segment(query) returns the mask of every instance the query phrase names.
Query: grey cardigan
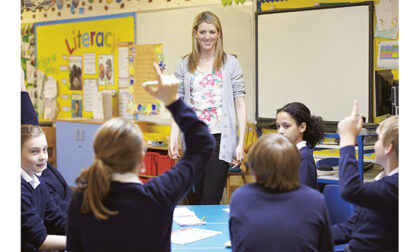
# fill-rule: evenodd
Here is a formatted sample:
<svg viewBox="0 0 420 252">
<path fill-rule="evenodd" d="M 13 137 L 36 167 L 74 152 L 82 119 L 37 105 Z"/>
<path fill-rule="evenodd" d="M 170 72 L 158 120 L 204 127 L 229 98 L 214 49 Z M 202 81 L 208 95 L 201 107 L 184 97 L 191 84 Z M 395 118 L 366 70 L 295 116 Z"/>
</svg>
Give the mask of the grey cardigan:
<svg viewBox="0 0 420 252">
<path fill-rule="evenodd" d="M 234 98 L 245 96 L 245 85 L 243 79 L 243 73 L 238 60 L 232 55 L 226 54 L 227 57 L 224 65 L 222 68 L 222 108 L 221 131 L 221 137 L 219 159 L 230 163 L 236 156 L 237 137 L 236 122 L 236 115 L 234 102 Z M 181 82 L 178 88 L 179 97 L 184 100 L 185 103 L 191 106 L 190 88 L 188 87 L 191 76 L 191 74 L 188 70 L 188 60 L 189 56 L 186 56 L 178 62 L 175 75 Z M 182 150 L 186 151 L 182 135 Z"/>
</svg>

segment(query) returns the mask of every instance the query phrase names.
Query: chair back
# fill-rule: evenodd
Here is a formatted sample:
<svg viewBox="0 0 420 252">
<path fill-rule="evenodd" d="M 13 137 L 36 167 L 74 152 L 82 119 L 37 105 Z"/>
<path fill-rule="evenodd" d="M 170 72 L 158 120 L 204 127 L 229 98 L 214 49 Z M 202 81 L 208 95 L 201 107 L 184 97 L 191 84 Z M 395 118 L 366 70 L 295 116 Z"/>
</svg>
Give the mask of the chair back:
<svg viewBox="0 0 420 252">
<path fill-rule="evenodd" d="M 339 158 L 333 157 L 328 157 L 330 158 L 325 158 L 321 159 L 316 162 L 316 167 L 319 167 L 321 165 L 328 165 L 332 167 L 334 166 L 338 166 L 339 164 Z"/>
<path fill-rule="evenodd" d="M 331 184 L 327 184 L 324 189 L 324 196 L 330 217 L 331 225 L 338 223 L 340 223 L 346 221 L 353 213 L 353 206 L 352 204 L 345 201 L 341 198 L 339 191 L 339 186 L 337 185 Z"/>
</svg>

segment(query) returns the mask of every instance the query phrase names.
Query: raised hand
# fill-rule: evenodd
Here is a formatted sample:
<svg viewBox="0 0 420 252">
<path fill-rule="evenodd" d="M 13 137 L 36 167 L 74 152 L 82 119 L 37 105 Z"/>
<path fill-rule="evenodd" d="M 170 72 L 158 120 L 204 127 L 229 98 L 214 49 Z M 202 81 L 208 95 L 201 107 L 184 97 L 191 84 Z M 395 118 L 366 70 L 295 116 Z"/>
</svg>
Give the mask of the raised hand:
<svg viewBox="0 0 420 252">
<path fill-rule="evenodd" d="M 340 145 L 341 147 L 349 145 L 354 145 L 355 143 L 355 139 L 360 132 L 362 127 L 363 123 L 362 115 L 358 114 L 358 104 L 357 100 L 354 100 L 351 114 L 339 122 L 338 127 L 338 132 L 340 136 Z"/>
<path fill-rule="evenodd" d="M 177 94 L 178 84 L 179 82 L 174 76 L 162 75 L 158 65 L 155 62 L 153 65 L 154 69 L 157 79 L 158 83 L 156 88 L 155 88 L 148 86 L 144 86 L 144 89 L 152 95 L 160 100 L 167 106 L 173 103 L 177 98 Z"/>
</svg>

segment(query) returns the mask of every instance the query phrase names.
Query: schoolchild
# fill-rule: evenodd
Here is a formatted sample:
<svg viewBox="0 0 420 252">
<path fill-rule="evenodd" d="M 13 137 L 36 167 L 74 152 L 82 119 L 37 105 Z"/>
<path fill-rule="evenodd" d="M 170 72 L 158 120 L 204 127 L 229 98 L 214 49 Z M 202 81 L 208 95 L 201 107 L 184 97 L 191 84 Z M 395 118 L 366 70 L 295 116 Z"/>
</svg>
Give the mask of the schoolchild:
<svg viewBox="0 0 420 252">
<path fill-rule="evenodd" d="M 378 139 L 375 145 L 375 152 L 376 162 L 384 167 L 384 171 L 379 174 L 373 182 L 363 182 L 360 177 L 357 160 L 355 156 L 355 150 L 356 136 L 360 133 L 363 122 L 358 114 L 358 104 L 355 100 L 351 115 L 343 119 L 338 125 L 338 129 L 340 136 L 340 149 L 339 178 L 340 194 L 343 199 L 355 205 L 355 211 L 353 216 L 345 223 L 334 225 L 332 229 L 335 242 L 349 242 L 347 250 L 352 251 L 398 251 L 398 215 L 399 163 L 398 159 L 399 147 L 399 120 L 398 116 L 393 116 L 385 120 L 378 126 L 377 131 Z"/>
<path fill-rule="evenodd" d="M 154 69 L 159 83 L 157 88 L 145 87 L 148 92 L 155 97 L 162 100 L 185 135 L 187 148 L 181 159 L 168 171 L 142 184 L 138 177 L 138 172 L 144 169 L 143 160 L 146 150 L 141 130 L 133 122 L 120 118 L 115 118 L 108 121 L 100 127 L 95 136 L 94 143 L 94 161 L 88 169 L 83 170 L 76 180 L 78 186 L 69 208 L 67 249 L 71 251 L 89 250 L 106 251 L 150 251 L 154 250 L 169 251 L 173 213 L 175 207 L 202 175 L 215 148 L 215 141 L 209 133 L 206 124 L 199 120 L 193 110 L 184 103 L 181 99 L 177 99 L 177 82 L 173 81 L 162 83 L 159 67 L 154 63 Z"/>
<path fill-rule="evenodd" d="M 38 177 L 36 174 L 46 169 L 48 156 L 46 138 L 42 130 L 39 126 L 27 125 L 22 125 L 21 128 L 21 251 L 31 251 L 61 249 L 65 249 L 66 240 L 65 233 L 66 220 L 67 216 L 54 202 L 42 178 Z"/>
<path fill-rule="evenodd" d="M 290 141 L 296 145 L 300 152 L 301 160 L 299 169 L 300 183 L 316 189 L 317 186 L 317 172 L 312 150 L 319 141 L 323 139 L 325 131 L 322 121 L 322 118 L 310 114 L 310 110 L 303 104 L 298 102 L 294 102 L 285 105 L 285 106 L 277 110 L 276 117 L 276 124 L 277 132 L 287 137 Z"/>
<path fill-rule="evenodd" d="M 38 176 L 42 177 L 53 199 L 57 206 L 61 208 L 63 212 L 67 212 L 70 201 L 72 195 L 72 191 L 68 185 L 64 178 L 58 170 L 49 163 L 47 161 L 47 165 L 46 169 L 39 173 Z M 25 86 L 23 73 L 22 69 L 21 95 L 21 124 L 30 125 L 39 125 L 38 118 L 35 111 Z"/>
<path fill-rule="evenodd" d="M 250 149 L 248 156 L 248 163 L 256 182 L 244 185 L 235 190 L 231 199 L 229 223 L 229 229 L 232 247 L 233 251 L 333 251 L 328 212 L 323 196 L 320 192 L 300 183 L 299 178 L 299 165 L 300 161 L 299 152 L 295 144 L 289 141 L 285 136 L 274 133 L 269 133 L 259 138 Z"/>
</svg>

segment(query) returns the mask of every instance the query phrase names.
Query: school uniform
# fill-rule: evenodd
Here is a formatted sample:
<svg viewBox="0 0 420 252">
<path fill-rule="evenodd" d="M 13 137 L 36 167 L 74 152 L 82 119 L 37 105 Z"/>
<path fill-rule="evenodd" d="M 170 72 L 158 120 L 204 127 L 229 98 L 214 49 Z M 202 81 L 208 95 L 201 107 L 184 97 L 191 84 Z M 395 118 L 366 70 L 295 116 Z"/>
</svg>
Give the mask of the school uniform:
<svg viewBox="0 0 420 252">
<path fill-rule="evenodd" d="M 302 141 L 297 144 L 297 148 L 299 149 L 300 153 L 301 160 L 299 168 L 300 183 L 308 186 L 312 188 L 316 189 L 317 185 L 317 172 L 315 162 L 313 156 L 313 151 L 306 145 L 306 141 Z"/>
<path fill-rule="evenodd" d="M 62 211 L 67 212 L 69 203 L 71 199 L 72 195 L 72 191 L 69 187 L 65 180 L 58 170 L 48 163 L 46 169 L 42 173 L 37 175 L 43 178 L 46 185 L 56 205 L 60 207 Z M 21 124 L 39 125 L 38 119 L 28 93 L 26 92 L 21 92 Z"/>
<path fill-rule="evenodd" d="M 340 149 L 339 174 L 340 179 L 339 182 L 341 198 L 357 206 L 354 215 L 346 222 L 340 226 L 340 224 L 333 228 L 334 235 L 335 239 L 340 239 L 344 240 L 350 238 L 349 245 L 350 251 L 398 251 L 398 180 L 399 176 L 397 167 L 386 177 L 384 172 L 376 177 L 374 182 L 363 183 L 360 178 L 360 174 L 355 156 L 355 150 L 354 146 L 345 146 Z"/>
<path fill-rule="evenodd" d="M 21 185 L 21 251 L 37 251 L 40 246 L 44 241 L 48 234 L 64 235 L 67 217 L 66 213 L 56 206 L 43 181 L 35 175 L 32 179 L 22 168 Z"/>
<path fill-rule="evenodd" d="M 333 251 L 333 247 L 330 230 L 330 223 L 326 205 L 322 194 L 315 190 L 304 185 L 299 186 L 297 189 L 287 192 L 280 192 L 264 188 L 260 183 L 253 183 L 239 187 L 233 194 L 231 199 L 229 223 L 229 229 L 232 247 L 232 251 Z"/>
<path fill-rule="evenodd" d="M 113 174 L 109 192 L 104 201 L 104 205 L 111 210 L 117 210 L 119 214 L 111 216 L 106 220 L 97 220 L 92 213 L 84 214 L 80 213 L 83 196 L 82 192 L 76 191 L 70 205 L 67 234 L 67 250 L 72 251 L 88 250 L 119 251 L 160 250 L 169 251 L 173 212 L 175 207 L 202 175 L 215 148 L 215 141 L 209 133 L 206 125 L 198 119 L 193 110 L 187 106 L 179 99 L 167 107 L 171 112 L 176 122 L 185 135 L 187 149 L 182 158 L 167 172 L 142 184 L 135 173 Z"/>
</svg>

